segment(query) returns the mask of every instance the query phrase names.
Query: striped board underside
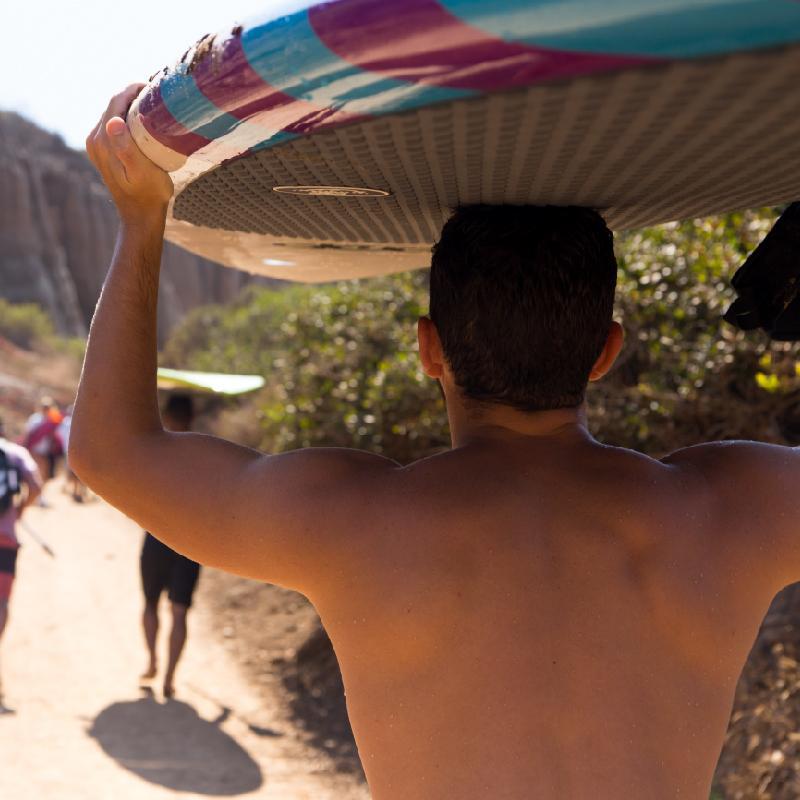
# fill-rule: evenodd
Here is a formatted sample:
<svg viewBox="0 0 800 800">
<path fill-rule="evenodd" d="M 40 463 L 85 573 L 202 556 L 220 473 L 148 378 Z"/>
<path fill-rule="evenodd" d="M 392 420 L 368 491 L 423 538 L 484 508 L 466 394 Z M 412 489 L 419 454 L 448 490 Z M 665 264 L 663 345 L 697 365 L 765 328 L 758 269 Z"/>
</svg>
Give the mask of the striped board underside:
<svg viewBox="0 0 800 800">
<path fill-rule="evenodd" d="M 601 209 L 613 228 L 627 228 L 755 205 L 780 203 L 800 197 L 800 3 L 795 0 L 604 0 L 494 0 L 337 0 L 290 13 L 203 39 L 174 66 L 154 77 L 132 108 L 128 120 L 144 153 L 171 172 L 176 188 L 168 230 L 170 240 L 222 263 L 286 279 L 310 281 L 374 274 L 427 265 L 429 248 L 451 208 L 472 202 L 581 204 Z"/>
</svg>

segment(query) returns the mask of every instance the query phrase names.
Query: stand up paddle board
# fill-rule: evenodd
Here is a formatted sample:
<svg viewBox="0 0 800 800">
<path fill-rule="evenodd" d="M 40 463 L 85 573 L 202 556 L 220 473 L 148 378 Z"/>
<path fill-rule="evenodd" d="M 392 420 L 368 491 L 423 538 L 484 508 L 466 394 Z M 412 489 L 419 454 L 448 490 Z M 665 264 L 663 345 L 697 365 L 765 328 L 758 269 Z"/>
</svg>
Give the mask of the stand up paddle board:
<svg viewBox="0 0 800 800">
<path fill-rule="evenodd" d="M 288 280 L 319 281 L 376 274 L 429 265 L 429 249 L 452 208 L 465 203 L 573 204 L 597 208 L 617 230 L 742 208 L 787 202 L 800 197 L 800 2 L 793 0 L 339 0 L 315 4 L 285 0 L 280 14 L 201 39 L 172 66 L 156 74 L 131 107 L 128 120 L 140 149 L 173 175 L 175 187 L 166 236 L 180 246 L 224 264 Z"/>
<path fill-rule="evenodd" d="M 244 394 L 256 391 L 265 385 L 265 380 L 262 376 L 254 375 L 247 375 L 225 374 L 159 368 L 157 374 L 157 384 L 159 389 L 168 390 L 181 389 L 232 396 Z"/>
</svg>

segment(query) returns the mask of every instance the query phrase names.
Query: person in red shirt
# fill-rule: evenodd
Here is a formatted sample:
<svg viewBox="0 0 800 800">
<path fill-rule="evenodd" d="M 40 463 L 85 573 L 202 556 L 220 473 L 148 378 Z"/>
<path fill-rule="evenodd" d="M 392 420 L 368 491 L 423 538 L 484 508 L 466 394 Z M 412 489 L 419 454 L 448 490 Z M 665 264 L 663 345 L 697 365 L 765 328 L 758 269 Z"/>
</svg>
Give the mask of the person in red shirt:
<svg viewBox="0 0 800 800">
<path fill-rule="evenodd" d="M 59 429 L 63 416 L 52 399 L 48 397 L 43 397 L 40 403 L 40 411 L 31 415 L 26 426 L 26 434 L 22 442 L 24 446 L 31 454 L 37 465 L 42 482 L 42 486 L 49 480 L 55 477 L 58 459 L 63 455 L 64 449 L 60 436 Z M 42 499 L 39 504 L 45 505 Z"/>
<path fill-rule="evenodd" d="M 30 453 L 23 447 L 4 439 L 2 420 L 0 420 L 0 640 L 7 625 L 9 601 L 15 576 L 17 556 L 19 545 L 16 533 L 16 525 L 26 508 L 36 500 L 41 490 L 41 482 L 36 464 Z M 0 680 L 0 705 L 2 705 L 2 684 Z"/>
</svg>

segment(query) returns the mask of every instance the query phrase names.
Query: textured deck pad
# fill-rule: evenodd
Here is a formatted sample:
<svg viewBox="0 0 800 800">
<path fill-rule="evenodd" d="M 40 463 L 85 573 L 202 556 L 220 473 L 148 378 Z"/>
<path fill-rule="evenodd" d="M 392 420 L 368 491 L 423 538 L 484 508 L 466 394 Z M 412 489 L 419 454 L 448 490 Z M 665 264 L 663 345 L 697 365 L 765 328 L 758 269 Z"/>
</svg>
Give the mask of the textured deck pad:
<svg viewBox="0 0 800 800">
<path fill-rule="evenodd" d="M 176 189 L 167 229 L 168 238 L 217 262 L 295 280 L 320 280 L 374 274 L 427 265 L 429 249 L 452 207 L 469 203 L 579 204 L 598 208 L 616 229 L 798 199 L 800 190 L 800 2 L 792 0 L 564 0 L 324 0 L 281 0 L 269 18 L 207 36 L 154 77 L 131 108 L 128 119 L 137 143 L 148 156 L 172 174 Z"/>
<path fill-rule="evenodd" d="M 402 247 L 433 242 L 450 209 L 462 203 L 543 203 L 588 205 L 602 210 L 613 228 L 628 228 L 759 204 L 779 203 L 800 196 L 800 48 L 643 69 L 449 103 L 312 135 L 238 158 L 201 176 L 180 193 L 174 207 L 175 218 L 211 228 L 317 241 Z M 275 187 L 367 187 L 387 192 L 389 197 L 314 196 L 276 192 Z"/>
</svg>

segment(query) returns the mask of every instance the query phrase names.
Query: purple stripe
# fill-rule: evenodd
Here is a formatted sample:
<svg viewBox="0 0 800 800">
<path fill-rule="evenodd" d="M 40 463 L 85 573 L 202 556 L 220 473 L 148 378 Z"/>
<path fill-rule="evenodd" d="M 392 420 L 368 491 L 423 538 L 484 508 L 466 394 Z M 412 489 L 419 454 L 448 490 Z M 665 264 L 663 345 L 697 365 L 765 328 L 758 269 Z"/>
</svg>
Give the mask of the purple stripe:
<svg viewBox="0 0 800 800">
<path fill-rule="evenodd" d="M 291 133 L 302 134 L 364 119 L 364 115 L 355 115 L 336 108 L 320 108 L 306 101 L 298 99 L 284 93 L 267 83 L 250 65 L 243 50 L 240 36 L 232 36 L 225 41 L 221 50 L 201 60 L 192 73 L 198 88 L 217 107 L 240 120 L 244 120 L 265 112 L 273 112 L 266 120 L 271 127 Z"/>
<path fill-rule="evenodd" d="M 561 51 L 508 42 L 473 27 L 452 14 L 434 0 L 402 0 L 402 22 L 398 21 L 398 4 L 380 0 L 340 0 L 312 7 L 308 12 L 310 22 L 323 43 L 340 57 L 366 70 L 411 82 L 488 92 L 581 74 L 618 69 L 641 64 L 660 63 L 661 59 Z"/>
<path fill-rule="evenodd" d="M 139 103 L 139 109 L 142 123 L 149 134 L 161 144 L 188 157 L 211 142 L 207 139 L 190 131 L 173 117 L 165 105 L 161 96 L 160 86 L 157 82 L 147 92 Z"/>
</svg>

